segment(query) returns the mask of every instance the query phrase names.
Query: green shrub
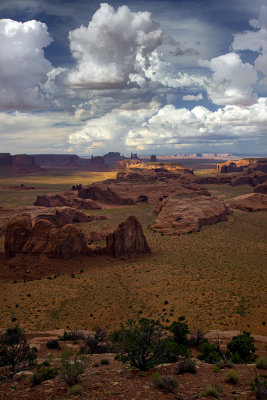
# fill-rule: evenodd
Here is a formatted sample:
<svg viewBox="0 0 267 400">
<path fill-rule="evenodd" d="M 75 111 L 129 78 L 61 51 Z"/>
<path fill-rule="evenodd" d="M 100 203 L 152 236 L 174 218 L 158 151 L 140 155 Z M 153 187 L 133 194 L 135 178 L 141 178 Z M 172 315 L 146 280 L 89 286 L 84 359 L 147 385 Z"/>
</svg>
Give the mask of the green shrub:
<svg viewBox="0 0 267 400">
<path fill-rule="evenodd" d="M 232 361 L 230 360 L 226 360 L 225 363 L 225 367 L 228 368 L 233 368 L 234 365 Z"/>
<path fill-rule="evenodd" d="M 170 327 L 170 331 L 172 332 L 174 341 L 178 344 L 181 344 L 187 346 L 188 344 L 187 334 L 189 334 L 189 329 L 187 324 L 182 322 L 173 322 Z"/>
<path fill-rule="evenodd" d="M 170 338 L 166 338 L 162 340 L 161 340 L 159 344 L 157 349 L 155 349 L 154 356 L 155 360 L 157 364 L 168 363 L 173 363 L 177 361 L 178 357 L 178 356 L 183 355 L 181 356 L 186 356 L 188 355 L 188 351 L 185 345 L 179 344 L 175 342 Z"/>
<path fill-rule="evenodd" d="M 166 393 L 173 393 L 176 389 L 178 386 L 178 381 L 174 378 L 170 376 L 160 376 L 159 374 L 155 374 L 152 376 L 153 384 L 156 388 L 161 390 L 165 392 Z"/>
<path fill-rule="evenodd" d="M 177 374 L 182 374 L 187 373 L 196 374 L 197 372 L 196 362 L 192 359 L 189 357 L 188 357 L 180 360 L 177 364 L 174 370 L 174 373 Z"/>
<path fill-rule="evenodd" d="M 108 359 L 101 359 L 100 362 L 101 365 L 109 365 L 110 364 Z"/>
<path fill-rule="evenodd" d="M 22 329 L 17 325 L 14 327 L 8 328 L 1 338 L 0 341 L 0 366 L 6 366 L 13 373 L 30 365 L 34 365 L 35 361 L 37 357 L 37 348 L 30 348 L 27 342 L 26 338 Z"/>
<path fill-rule="evenodd" d="M 214 373 L 217 373 L 221 371 L 221 369 L 217 364 L 215 365 L 214 365 L 212 369 Z"/>
<path fill-rule="evenodd" d="M 227 347 L 229 351 L 231 360 L 235 363 L 245 363 L 250 361 L 252 357 L 255 352 L 254 340 L 250 333 L 244 331 L 243 334 L 238 335 L 233 337 L 231 341 L 231 342 L 228 343 Z"/>
<path fill-rule="evenodd" d="M 44 362 L 36 367 L 34 371 L 33 375 L 30 379 L 32 385 L 38 385 L 42 383 L 43 381 L 50 380 L 55 378 L 58 372 L 57 368 L 50 365 L 51 364 L 47 361 L 44 361 Z"/>
<path fill-rule="evenodd" d="M 199 359 L 204 361 L 207 363 L 215 363 L 219 361 L 220 359 L 220 358 L 216 345 L 209 343 L 207 339 L 206 339 L 202 342 L 201 347 L 201 352 L 199 356 L 198 357 Z"/>
<path fill-rule="evenodd" d="M 70 397 L 80 395 L 83 393 L 83 388 L 79 385 L 74 385 L 70 387 L 69 386 L 68 392 L 68 396 Z"/>
<path fill-rule="evenodd" d="M 65 331 L 64 329 L 64 332 L 62 336 L 59 335 L 58 338 L 59 341 L 73 341 L 83 339 L 84 336 L 83 332 L 77 330 L 69 331 Z"/>
<path fill-rule="evenodd" d="M 257 400 L 266 400 L 267 398 L 267 377 L 265 374 L 264 376 L 256 377 L 255 378 L 253 383 L 251 383 L 251 388 L 254 392 Z"/>
<path fill-rule="evenodd" d="M 111 336 L 111 340 L 117 353 L 116 358 L 123 362 L 130 362 L 130 365 L 144 371 L 156 365 L 157 363 L 157 352 L 159 348 L 162 335 L 161 325 L 153 320 L 143 318 L 137 323 L 131 320 L 128 321 L 126 326 L 121 325 L 121 329 L 114 331 Z"/>
<path fill-rule="evenodd" d="M 239 375 L 237 371 L 236 370 L 232 370 L 227 373 L 225 377 L 226 381 L 226 382 L 231 383 L 236 385 L 239 381 Z"/>
<path fill-rule="evenodd" d="M 203 393 L 201 393 L 202 396 L 207 397 L 209 396 L 217 398 L 220 396 L 221 392 L 220 387 L 216 386 L 218 385 L 213 385 L 212 384 L 208 385 Z"/>
<path fill-rule="evenodd" d="M 258 357 L 256 360 L 256 367 L 257 369 L 261 369 L 266 370 L 267 368 L 267 358 L 263 356 L 262 357 Z"/>
<path fill-rule="evenodd" d="M 50 349 L 60 349 L 59 342 L 57 339 L 50 339 L 52 340 L 48 340 L 46 344 L 46 347 Z"/>
<path fill-rule="evenodd" d="M 73 352 L 69 350 L 65 350 L 62 354 L 61 359 L 61 363 L 59 367 L 59 374 L 64 381 L 70 386 L 72 386 L 78 383 L 80 378 L 80 375 L 84 372 L 86 365 L 87 360 L 86 360 L 84 356 L 83 356 L 78 353 L 73 353 Z"/>
</svg>

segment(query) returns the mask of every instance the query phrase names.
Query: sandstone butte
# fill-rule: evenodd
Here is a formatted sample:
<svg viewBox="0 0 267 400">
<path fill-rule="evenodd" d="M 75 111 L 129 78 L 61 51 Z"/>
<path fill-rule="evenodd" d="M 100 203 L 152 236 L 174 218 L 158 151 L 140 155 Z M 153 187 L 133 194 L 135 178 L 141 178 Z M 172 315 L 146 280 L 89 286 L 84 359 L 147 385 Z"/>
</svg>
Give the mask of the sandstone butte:
<svg viewBox="0 0 267 400">
<path fill-rule="evenodd" d="M 125 221 L 120 224 L 114 232 L 107 237 L 106 241 L 106 245 L 107 253 L 114 257 L 130 257 L 136 255 L 143 254 L 147 254 L 151 253 L 151 249 L 147 243 L 145 236 L 143 232 L 142 226 L 135 216 L 129 216 Z"/>
<path fill-rule="evenodd" d="M 230 212 L 221 199 L 193 194 L 185 196 L 177 194 L 162 201 L 157 209 L 159 213 L 158 216 L 153 224 L 150 228 L 165 235 L 169 235 L 180 234 L 199 231 L 201 226 L 215 223 L 225 221 L 227 220 L 227 216 Z"/>
<path fill-rule="evenodd" d="M 266 194 L 258 193 L 251 193 L 244 195 L 235 197 L 231 206 L 233 208 L 245 211 L 253 212 L 260 211 L 267 211 L 267 196 Z"/>
</svg>

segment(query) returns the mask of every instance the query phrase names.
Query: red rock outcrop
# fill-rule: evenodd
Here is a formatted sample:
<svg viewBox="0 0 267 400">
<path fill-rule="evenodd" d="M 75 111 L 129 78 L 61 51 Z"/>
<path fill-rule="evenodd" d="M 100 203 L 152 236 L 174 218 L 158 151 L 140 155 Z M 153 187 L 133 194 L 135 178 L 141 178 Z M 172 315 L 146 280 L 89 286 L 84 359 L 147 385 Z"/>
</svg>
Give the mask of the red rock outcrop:
<svg viewBox="0 0 267 400">
<path fill-rule="evenodd" d="M 263 211 L 267 211 L 267 196 L 266 194 L 258 193 L 252 193 L 240 196 L 239 196 L 233 199 L 233 204 L 232 202 L 231 207 L 237 209 L 250 212 Z"/>
<path fill-rule="evenodd" d="M 191 195 L 183 196 L 177 194 L 162 201 L 157 209 L 159 214 L 152 226 L 150 228 L 165 235 L 170 235 L 186 233 L 199 231 L 202 226 L 216 223 L 227 220 L 227 214 L 229 214 L 229 210 L 221 199 L 202 196 L 192 193 Z"/>
<path fill-rule="evenodd" d="M 68 207 L 60 207 L 50 208 L 42 207 L 31 206 L 27 207 L 21 207 L 14 209 L 8 209 L 0 208 L 0 233 L 1 235 L 8 223 L 12 218 L 20 216 L 22 214 L 27 214 L 31 216 L 33 224 L 41 219 L 47 220 L 53 224 L 57 227 L 61 227 L 65 225 L 77 222 L 92 222 L 98 220 L 105 220 L 108 218 L 104 216 L 87 215 L 76 209 Z"/>
<path fill-rule="evenodd" d="M 56 228 L 53 224 L 46 220 L 40 220 L 32 227 L 31 217 L 27 214 L 22 216 L 13 218 L 8 224 L 5 231 L 5 254 L 11 257 L 21 253 L 28 254 L 44 254 L 48 256 L 63 258 L 70 258 L 76 256 L 88 255 L 88 248 L 85 236 L 81 230 L 72 225 L 66 225 L 62 228 Z"/>
<path fill-rule="evenodd" d="M 32 228 L 32 224 L 31 217 L 26 214 L 22 214 L 10 220 L 5 229 L 5 244 L 4 246 L 6 256 L 12 257 L 20 253 L 24 245 L 28 239 L 31 233 Z"/>
<path fill-rule="evenodd" d="M 106 249 L 108 254 L 114 257 L 130 257 L 142 254 L 146 254 L 151 253 L 151 250 L 147 243 L 145 236 L 143 232 L 142 226 L 135 216 L 130 216 L 125 221 L 120 224 L 114 232 L 107 237 L 106 242 Z"/>
<path fill-rule="evenodd" d="M 237 161 L 227 161 L 226 163 L 217 165 L 217 172 L 220 173 L 238 172 L 242 172 L 245 171 L 246 173 L 250 173 L 256 171 L 258 171 L 267 172 L 267 158 L 252 158 L 250 159 L 244 159 Z"/>
<path fill-rule="evenodd" d="M 267 194 L 267 182 L 264 183 L 259 185 L 258 185 L 255 187 L 254 192 L 257 193 Z"/>
<path fill-rule="evenodd" d="M 83 199 L 90 199 L 102 202 L 107 204 L 126 205 L 130 205 L 135 204 L 133 200 L 131 198 L 127 197 L 122 197 L 115 192 L 115 191 L 111 189 L 109 185 L 106 185 L 106 187 L 101 187 L 103 186 L 103 182 L 98 182 L 100 183 L 93 184 L 78 191 L 78 197 L 82 198 Z"/>
<path fill-rule="evenodd" d="M 66 192 L 62 194 L 50 195 L 38 195 L 36 200 L 33 204 L 34 206 L 53 207 L 59 207 L 66 206 L 78 209 L 86 209 L 90 210 L 95 209 L 101 209 L 101 206 L 94 201 L 90 199 L 85 200 L 78 197 L 72 192 Z"/>
</svg>

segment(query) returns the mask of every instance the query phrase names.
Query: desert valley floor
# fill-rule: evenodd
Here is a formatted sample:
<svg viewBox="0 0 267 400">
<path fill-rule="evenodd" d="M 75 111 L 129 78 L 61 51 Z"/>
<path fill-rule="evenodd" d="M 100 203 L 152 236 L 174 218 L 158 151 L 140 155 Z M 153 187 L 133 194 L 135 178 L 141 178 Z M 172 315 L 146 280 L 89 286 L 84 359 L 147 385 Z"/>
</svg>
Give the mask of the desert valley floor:
<svg viewBox="0 0 267 400">
<path fill-rule="evenodd" d="M 149 229 L 155 218 L 154 206 L 147 204 L 140 204 L 129 206 L 113 206 L 100 210 L 83 210 L 87 214 L 108 216 L 108 220 L 77 224 L 86 232 L 98 229 L 107 224 L 115 227 L 130 215 L 136 216 L 142 224 L 145 235 L 152 250 L 152 254 L 130 259 L 114 259 L 110 257 L 77 257 L 69 260 L 47 259 L 47 257 L 19 255 L 7 259 L 3 253 L 4 237 L 0 238 L 1 253 L 0 258 L 0 274 L 1 284 L 0 301 L 1 327 L 6 328 L 14 321 L 27 330 L 75 329 L 91 329 L 94 325 L 99 325 L 109 330 L 118 326 L 129 318 L 147 317 L 157 319 L 166 324 L 176 320 L 180 315 L 185 317 L 190 329 L 201 327 L 206 331 L 213 329 L 232 330 L 247 330 L 256 334 L 267 335 L 266 316 L 266 274 L 264 268 L 267 264 L 267 212 L 249 212 L 232 209 L 227 221 L 204 226 L 197 232 L 175 236 L 165 236 Z M 37 194 L 55 193 L 69 189 L 72 185 L 80 183 L 84 185 L 100 180 L 116 177 L 114 172 L 95 173 L 91 172 L 66 173 L 0 177 L 0 205 L 7 208 L 30 205 L 35 201 Z M 222 198 L 230 206 L 232 197 L 254 191 L 250 185 L 231 186 L 227 184 L 203 184 L 213 195 Z M 16 190 L 13 186 L 22 184 L 37 188 L 30 190 Z M 197 174 L 209 173 L 214 174 L 214 170 L 198 170 Z"/>
</svg>

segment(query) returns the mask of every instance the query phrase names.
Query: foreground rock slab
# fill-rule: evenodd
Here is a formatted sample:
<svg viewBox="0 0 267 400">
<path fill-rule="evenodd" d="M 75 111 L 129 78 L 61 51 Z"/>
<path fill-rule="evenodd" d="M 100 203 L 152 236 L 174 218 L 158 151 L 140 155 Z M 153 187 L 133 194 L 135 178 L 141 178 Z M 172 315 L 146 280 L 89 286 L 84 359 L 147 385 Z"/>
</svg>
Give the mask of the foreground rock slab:
<svg viewBox="0 0 267 400">
<path fill-rule="evenodd" d="M 267 211 L 267 196 L 266 194 L 258 193 L 250 193 L 252 194 L 248 194 L 240 196 L 239 196 L 233 199 L 234 200 L 231 206 L 233 208 L 241 210 L 250 212 L 263 211 Z"/>
<path fill-rule="evenodd" d="M 152 229 L 165 235 L 173 235 L 199 231 L 203 225 L 208 225 L 227 220 L 227 216 L 230 212 L 228 208 L 221 199 L 204 196 L 200 196 L 195 194 L 184 196 L 178 194 L 168 198 L 164 199 L 156 210 L 159 214 L 151 228 Z"/>
<path fill-rule="evenodd" d="M 145 236 L 143 232 L 142 226 L 135 216 L 130 216 L 125 221 L 120 224 L 114 232 L 107 237 L 106 242 L 106 249 L 108 254 L 114 257 L 124 257 L 122 256 L 130 257 L 142 254 L 148 254 L 152 252 L 146 240 Z"/>
</svg>

